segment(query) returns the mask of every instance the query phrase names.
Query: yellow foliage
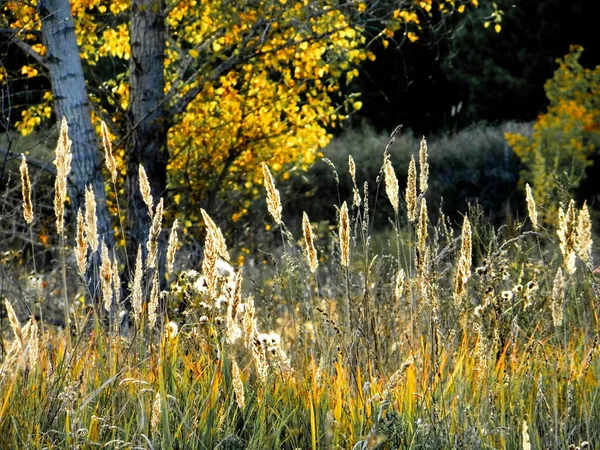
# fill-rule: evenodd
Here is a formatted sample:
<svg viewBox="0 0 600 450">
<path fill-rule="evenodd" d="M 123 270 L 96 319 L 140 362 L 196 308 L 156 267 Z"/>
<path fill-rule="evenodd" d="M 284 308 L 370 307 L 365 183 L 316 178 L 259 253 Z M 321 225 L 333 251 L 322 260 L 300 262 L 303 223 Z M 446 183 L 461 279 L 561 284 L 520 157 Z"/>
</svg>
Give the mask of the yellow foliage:
<svg viewBox="0 0 600 450">
<path fill-rule="evenodd" d="M 239 221 L 248 205 L 247 199 L 256 196 L 260 178 L 259 163 L 265 160 L 277 176 L 288 179 L 291 170 L 306 170 L 319 156 L 319 152 L 331 139 L 329 131 L 363 105 L 354 98 L 343 98 L 340 93 L 343 82 L 348 84 L 359 75 L 358 68 L 362 61 L 374 59 L 360 24 L 362 15 L 370 18 L 369 2 L 359 1 L 342 8 L 332 0 L 290 2 L 284 1 L 242 2 L 234 6 L 224 1 L 167 0 L 165 70 L 166 110 L 188 92 L 198 92 L 182 113 L 175 117 L 168 133 L 169 167 L 169 187 L 180 210 L 193 210 L 213 192 L 214 186 L 224 186 L 231 204 L 237 203 L 236 208 L 225 213 Z M 90 73 L 91 98 L 99 112 L 112 119 L 116 142 L 127 134 L 126 113 L 130 104 L 128 74 L 130 53 L 129 30 L 131 4 L 129 0 L 71 0 L 72 9 L 81 56 L 86 66 L 96 66 Z M 448 1 L 415 0 L 392 12 L 379 36 L 385 46 L 396 35 L 404 35 L 411 43 L 419 38 L 420 17 L 432 14 L 434 4 L 438 9 Z M 10 27 L 30 31 L 39 31 L 41 21 L 37 13 L 35 0 L 25 5 L 17 0 L 9 0 L 2 6 L 2 15 Z M 26 109 L 17 127 L 24 134 L 31 132 L 50 112 L 51 98 L 45 98 L 42 104 Z M 22 37 L 42 55 L 45 50 L 33 34 Z M 35 76 L 37 69 L 25 65 L 21 70 L 24 75 Z M 123 148 L 117 148 L 114 153 L 123 168 Z M 229 70 L 221 70 L 225 62 L 236 60 Z"/>
<path fill-rule="evenodd" d="M 535 198 L 542 200 L 546 205 L 545 219 L 551 219 L 558 205 L 556 178 L 561 179 L 567 182 L 572 188 L 577 187 L 586 167 L 591 164 L 590 157 L 600 143 L 600 65 L 592 70 L 583 68 L 578 62 L 584 48 L 573 46 L 569 54 L 558 60 L 559 66 L 554 75 L 545 85 L 546 94 L 550 102 L 546 112 L 540 115 L 534 125 L 532 136 L 507 133 L 506 139 L 526 168 L 522 175 L 524 180 L 532 185 Z M 565 173 L 568 179 L 564 179 Z"/>
</svg>

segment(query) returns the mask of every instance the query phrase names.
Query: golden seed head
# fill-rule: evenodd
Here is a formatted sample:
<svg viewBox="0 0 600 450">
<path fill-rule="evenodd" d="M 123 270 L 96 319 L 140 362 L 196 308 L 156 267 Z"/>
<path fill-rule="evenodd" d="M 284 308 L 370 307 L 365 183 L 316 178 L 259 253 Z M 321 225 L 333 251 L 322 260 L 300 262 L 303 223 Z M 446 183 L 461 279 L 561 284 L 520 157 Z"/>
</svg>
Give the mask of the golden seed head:
<svg viewBox="0 0 600 450">
<path fill-rule="evenodd" d="M 91 185 L 88 185 L 85 190 L 85 233 L 88 244 L 92 252 L 94 252 L 98 249 L 99 243 L 97 231 L 96 201 L 93 189 Z"/>
<path fill-rule="evenodd" d="M 23 342 L 23 338 L 21 326 L 16 314 L 10 302 L 5 298 L 5 308 L 7 312 L 7 316 L 12 330 L 16 338 Z"/>
<path fill-rule="evenodd" d="M 399 190 L 397 178 L 391 162 L 387 157 L 384 163 L 384 177 L 386 193 L 391 203 L 395 213 L 398 214 L 399 202 L 399 198 L 398 194 Z"/>
<path fill-rule="evenodd" d="M 100 277 L 101 287 L 104 303 L 104 307 L 107 312 L 111 312 L 113 298 L 112 291 L 112 267 L 111 262 L 109 256 L 108 249 L 106 245 L 103 240 L 101 247 L 101 256 Z"/>
<path fill-rule="evenodd" d="M 587 205 L 585 202 L 578 214 L 576 233 L 576 242 L 575 246 L 579 257 L 583 262 L 589 262 L 591 258 L 592 240 L 592 225 Z"/>
<path fill-rule="evenodd" d="M 121 283 L 119 271 L 119 264 L 113 251 L 112 266 L 111 264 L 112 278 L 112 283 L 113 291 L 115 299 L 115 304 L 120 306 L 121 296 Z"/>
<path fill-rule="evenodd" d="M 159 304 L 159 286 L 158 271 L 155 271 L 152 279 L 152 283 L 150 295 L 150 299 L 148 305 L 148 323 L 151 330 L 156 326 Z"/>
<path fill-rule="evenodd" d="M 118 172 L 115 158 L 112 152 L 112 147 L 109 134 L 108 129 L 104 121 L 102 121 L 101 124 L 102 137 L 102 141 L 105 152 L 105 157 L 106 165 L 110 173 L 113 184 L 115 184 Z"/>
<path fill-rule="evenodd" d="M 559 241 L 559 245 L 563 259 L 563 264 L 568 275 L 570 275 L 574 273 L 576 269 L 576 255 L 575 251 L 576 239 L 576 216 L 575 212 L 574 201 L 571 200 L 565 212 L 561 206 L 558 213 L 558 224 L 557 233 Z"/>
<path fill-rule="evenodd" d="M 178 227 L 178 221 L 179 220 L 175 219 L 172 226 L 171 233 L 169 237 L 167 250 L 166 263 L 166 268 L 167 272 L 171 272 L 173 268 L 175 254 L 177 249 L 178 239 L 177 229 Z"/>
<path fill-rule="evenodd" d="M 522 438 L 523 444 L 522 449 L 525 450 L 531 450 L 531 444 L 528 429 L 527 423 L 524 419 L 522 425 Z"/>
<path fill-rule="evenodd" d="M 554 326 L 557 327 L 561 326 L 563 322 L 563 306 L 565 291 L 565 281 L 563 275 L 562 270 L 559 266 L 553 282 L 552 297 L 551 309 L 553 321 Z"/>
<path fill-rule="evenodd" d="M 417 187 L 416 182 L 417 178 L 416 171 L 416 164 L 413 156 L 411 156 L 411 160 L 409 164 L 407 183 L 405 198 L 407 210 L 407 214 L 408 218 L 411 223 L 416 221 L 417 215 Z"/>
<path fill-rule="evenodd" d="M 151 227 L 149 233 L 148 240 L 146 246 L 148 252 L 147 263 L 147 268 L 153 268 L 156 266 L 158 254 L 158 239 L 162 228 L 161 228 L 163 212 L 163 199 L 161 198 L 156 208 Z"/>
<path fill-rule="evenodd" d="M 134 312 L 134 316 L 135 320 L 138 324 L 141 323 L 142 315 L 142 288 L 143 272 L 142 253 L 141 244 L 138 248 L 136 261 L 133 282 L 131 290 L 132 306 Z"/>
<path fill-rule="evenodd" d="M 405 277 L 405 273 L 404 271 L 401 267 L 396 274 L 394 293 L 394 297 L 397 303 L 401 298 L 404 290 Z"/>
<path fill-rule="evenodd" d="M 343 267 L 349 267 L 350 259 L 350 224 L 347 204 L 344 202 L 340 210 L 340 215 L 338 229 L 341 263 Z"/>
<path fill-rule="evenodd" d="M 148 179 L 147 174 L 142 164 L 139 164 L 139 185 L 142 196 L 144 202 L 147 206 L 150 217 L 153 217 L 153 199 L 150 184 Z"/>
<path fill-rule="evenodd" d="M 427 144 L 424 136 L 420 144 L 419 159 L 420 164 L 419 183 L 419 187 L 421 195 L 427 191 L 428 187 L 429 166 L 428 161 L 428 155 Z"/>
<path fill-rule="evenodd" d="M 307 212 L 303 212 L 303 219 L 302 226 L 303 234 L 306 246 L 305 252 L 310 270 L 313 274 L 315 272 L 318 266 L 318 262 L 317 255 L 314 245 L 314 238 L 311 227 L 309 219 L 306 213 Z"/>
<path fill-rule="evenodd" d="M 355 163 L 353 159 L 352 155 L 348 155 L 349 172 L 354 185 L 356 185 L 356 168 Z"/>
<path fill-rule="evenodd" d="M 22 186 L 23 210 L 23 214 L 25 222 L 29 225 L 33 222 L 33 209 L 31 197 L 31 185 L 28 170 L 25 154 L 22 154 L 22 159 L 20 167 L 21 181 Z"/>
<path fill-rule="evenodd" d="M 536 205 L 532 190 L 529 184 L 526 184 L 526 200 L 528 212 L 529 217 L 531 222 L 534 229 L 537 229 L 538 225 L 538 218 Z"/>
<path fill-rule="evenodd" d="M 457 264 L 457 269 L 455 277 L 454 294 L 455 299 L 458 303 L 464 294 L 465 293 L 466 285 L 470 276 L 472 260 L 472 234 L 470 222 L 467 216 L 465 216 L 463 222 L 461 237 L 461 247 Z"/>
<path fill-rule="evenodd" d="M 282 207 L 279 192 L 276 188 L 273 178 L 267 165 L 263 162 L 261 164 L 263 172 L 263 181 L 267 194 L 267 204 L 268 210 L 277 225 L 281 224 L 282 220 Z"/>
<path fill-rule="evenodd" d="M 84 277 L 86 271 L 88 242 L 85 236 L 85 227 L 83 215 L 80 208 L 77 215 L 77 229 L 76 242 L 75 253 L 79 276 Z"/>
<path fill-rule="evenodd" d="M 160 394 L 156 392 L 155 398 L 152 403 L 151 426 L 151 430 L 155 433 L 158 429 L 161 422 L 162 416 L 162 411 Z"/>
<path fill-rule="evenodd" d="M 62 117 L 61 126 L 57 146 L 55 150 L 55 158 L 54 163 L 57 169 L 57 173 L 55 181 L 55 186 L 54 207 L 56 218 L 57 233 L 62 236 L 64 233 L 64 205 L 67 195 L 67 177 L 70 171 L 72 158 L 71 147 L 72 143 L 68 138 L 68 126 L 65 117 Z"/>
<path fill-rule="evenodd" d="M 241 410 L 245 407 L 245 403 L 244 388 L 240 369 L 234 357 L 231 361 L 232 375 L 232 382 L 234 390 L 236 402 Z"/>
</svg>

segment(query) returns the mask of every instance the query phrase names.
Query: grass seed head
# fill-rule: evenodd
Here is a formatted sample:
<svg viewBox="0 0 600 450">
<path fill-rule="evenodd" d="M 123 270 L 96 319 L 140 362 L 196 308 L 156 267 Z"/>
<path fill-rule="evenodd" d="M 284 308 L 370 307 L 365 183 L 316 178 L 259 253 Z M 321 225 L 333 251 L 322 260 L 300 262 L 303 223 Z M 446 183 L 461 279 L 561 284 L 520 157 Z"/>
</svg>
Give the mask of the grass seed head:
<svg viewBox="0 0 600 450">
<path fill-rule="evenodd" d="M 29 176 L 27 164 L 25 155 L 22 153 L 22 159 L 20 167 L 20 172 L 21 176 L 23 213 L 24 218 L 25 222 L 29 225 L 33 222 L 34 215 L 33 214 L 33 208 L 31 198 L 31 184 Z"/>
<path fill-rule="evenodd" d="M 241 410 L 245 407 L 244 385 L 241 376 L 241 372 L 236 360 L 233 357 L 231 361 L 232 375 L 232 381 L 236 402 Z"/>
<path fill-rule="evenodd" d="M 92 252 L 97 251 L 99 244 L 97 229 L 96 201 L 93 189 L 91 185 L 88 185 L 85 190 L 85 233 L 88 244 Z"/>
<path fill-rule="evenodd" d="M 163 211 L 163 199 L 161 198 L 156 208 L 151 227 L 149 233 L 148 240 L 146 246 L 148 252 L 147 263 L 147 268 L 152 268 L 156 267 L 158 255 L 158 241 L 161 230 Z"/>
<path fill-rule="evenodd" d="M 175 253 L 177 249 L 178 239 L 177 229 L 178 227 L 178 221 L 179 220 L 175 219 L 172 226 L 171 233 L 169 237 L 167 249 L 166 262 L 166 268 L 167 272 L 171 272 L 173 268 L 174 262 Z"/>
<path fill-rule="evenodd" d="M 104 241 L 103 241 L 101 245 L 101 256 L 100 277 L 101 287 L 104 303 L 104 307 L 106 311 L 110 313 L 112 308 L 113 295 L 112 288 L 112 267 L 109 255 L 108 249 Z"/>
<path fill-rule="evenodd" d="M 592 226 L 589 211 L 586 203 L 584 203 L 578 214 L 577 220 L 576 237 L 576 241 L 575 245 L 578 256 L 584 262 L 590 262 L 592 245 Z"/>
<path fill-rule="evenodd" d="M 316 251 L 314 245 L 314 238 L 311 227 L 309 219 L 306 213 L 307 212 L 303 212 L 303 220 L 302 224 L 303 236 L 305 241 L 306 247 L 305 252 L 310 270 L 313 274 L 315 272 L 318 266 L 318 260 Z"/>
<path fill-rule="evenodd" d="M 101 123 L 102 141 L 105 152 L 105 157 L 106 165 L 110 173 L 113 184 L 116 184 L 117 173 L 118 174 L 116 161 L 112 151 L 112 146 L 109 135 L 108 128 L 103 120 Z"/>
<path fill-rule="evenodd" d="M 88 242 L 85 235 L 85 225 L 83 215 L 80 209 L 77 215 L 77 229 L 76 240 L 75 253 L 77 266 L 78 270 L 78 274 L 83 278 L 85 274 L 87 266 L 87 258 Z"/>
<path fill-rule="evenodd" d="M 428 160 L 428 150 L 426 141 L 424 136 L 420 142 L 419 161 L 420 165 L 419 180 L 419 187 L 421 195 L 422 195 L 427 191 L 428 187 L 429 165 Z"/>
<path fill-rule="evenodd" d="M 338 230 L 340 249 L 340 253 L 341 263 L 343 267 L 349 267 L 350 259 L 350 224 L 347 204 L 344 202 L 340 210 L 340 214 L 339 221 Z"/>
<path fill-rule="evenodd" d="M 563 322 L 563 306 L 565 291 L 565 281 L 563 275 L 562 270 L 559 266 L 553 282 L 552 297 L 551 309 L 553 321 L 554 326 L 557 327 L 561 326 Z"/>
<path fill-rule="evenodd" d="M 67 195 L 67 177 L 70 171 L 72 158 L 71 147 L 72 143 L 68 138 L 68 126 L 65 117 L 62 117 L 61 126 L 57 146 L 55 150 L 55 158 L 54 163 L 56 167 L 57 171 L 55 182 L 54 211 L 55 211 L 57 231 L 61 237 L 64 233 L 64 205 Z"/>
<path fill-rule="evenodd" d="M 538 225 L 538 217 L 536 205 L 532 190 L 529 184 L 526 184 L 526 200 L 528 212 L 529 217 L 531 222 L 534 229 L 537 229 Z"/>
<path fill-rule="evenodd" d="M 150 329 L 154 328 L 157 322 L 159 305 L 159 286 L 158 271 L 155 271 L 154 275 L 152 279 L 152 283 L 150 295 L 150 299 L 148 305 L 148 322 Z"/>
<path fill-rule="evenodd" d="M 282 207 L 279 192 L 276 188 L 273 178 L 269 169 L 267 165 L 263 162 L 261 164 L 263 172 L 263 180 L 264 184 L 267 194 L 267 204 L 268 210 L 277 225 L 280 225 L 282 221 Z"/>
<path fill-rule="evenodd" d="M 405 194 L 405 199 L 407 210 L 407 214 L 408 218 L 411 223 L 415 222 L 417 217 L 417 184 L 416 166 L 414 156 L 411 156 L 411 160 L 409 164 L 407 183 L 407 186 Z"/>
<path fill-rule="evenodd" d="M 385 187 L 386 193 L 391 203 L 394 210 L 395 214 L 398 214 L 399 202 L 399 198 L 398 194 L 399 190 L 397 178 L 391 162 L 388 156 L 384 163 L 384 175 Z"/>
<path fill-rule="evenodd" d="M 153 212 L 153 199 L 150 184 L 148 179 L 147 174 L 142 164 L 139 164 L 139 186 L 142 197 L 144 202 L 147 206 L 150 217 L 153 217 L 154 213 Z"/>
<path fill-rule="evenodd" d="M 574 273 L 576 269 L 576 255 L 575 251 L 576 239 L 576 216 L 575 212 L 574 201 L 571 200 L 565 212 L 561 206 L 558 213 L 558 223 L 557 234 L 559 241 L 560 250 L 563 257 L 563 264 L 568 275 L 570 275 Z"/>
<path fill-rule="evenodd" d="M 143 272 L 142 251 L 141 244 L 138 248 L 133 281 L 131 289 L 132 306 L 134 313 L 134 318 L 138 324 L 141 323 L 142 315 L 142 288 Z"/>
</svg>

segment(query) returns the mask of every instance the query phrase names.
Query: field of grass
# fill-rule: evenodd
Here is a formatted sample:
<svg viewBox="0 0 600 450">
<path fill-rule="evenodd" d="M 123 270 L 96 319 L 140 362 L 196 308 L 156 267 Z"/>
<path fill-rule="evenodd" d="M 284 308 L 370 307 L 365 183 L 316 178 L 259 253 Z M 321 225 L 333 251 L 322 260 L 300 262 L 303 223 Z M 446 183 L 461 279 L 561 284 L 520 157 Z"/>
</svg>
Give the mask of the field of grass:
<svg viewBox="0 0 600 450">
<path fill-rule="evenodd" d="M 206 238 L 201 266 L 178 270 L 176 229 L 162 230 L 162 203 L 155 198 L 148 211 L 155 218 L 146 252 L 140 252 L 127 289 L 120 289 L 127 270 L 124 257 L 96 243 L 93 214 L 82 216 L 78 230 L 66 229 L 57 252 L 63 282 L 44 301 L 64 312 L 65 328 L 15 313 L 28 309 L 38 317 L 42 286 L 31 296 L 2 298 L 5 309 L 0 372 L 0 448 L 255 449 L 525 449 L 598 448 L 600 444 L 600 361 L 598 350 L 600 276 L 594 271 L 591 226 L 587 205 L 563 204 L 556 225 L 537 224 L 535 199 L 528 197 L 529 218 L 493 227 L 479 207 L 468 208 L 459 224 L 448 220 L 429 191 L 427 149 L 423 142 L 409 168 L 407 185 L 399 186 L 395 175 L 407 169 L 393 166 L 386 149 L 378 180 L 357 180 L 353 161 L 348 162 L 349 172 L 335 175 L 352 180 L 353 194 L 341 200 L 328 232 L 316 234 L 308 216 L 303 216 L 303 234 L 294 236 L 286 226 L 277 187 L 264 165 L 268 220 L 278 246 L 236 268 L 220 228 L 203 212 Z M 376 204 L 391 204 L 390 232 L 372 235 Z M 68 274 L 93 272 L 93 247 L 100 254 L 96 282 L 73 286 Z M 91 286 L 97 286 L 97 305 L 86 305 L 80 297 Z M 161 290 L 159 262 L 165 261 L 165 291 Z M 158 248 L 160 232 L 168 236 L 168 248 Z M 365 181 L 376 187 L 377 197 L 373 196 Z M 25 221 L 30 206 L 24 195 Z"/>
</svg>

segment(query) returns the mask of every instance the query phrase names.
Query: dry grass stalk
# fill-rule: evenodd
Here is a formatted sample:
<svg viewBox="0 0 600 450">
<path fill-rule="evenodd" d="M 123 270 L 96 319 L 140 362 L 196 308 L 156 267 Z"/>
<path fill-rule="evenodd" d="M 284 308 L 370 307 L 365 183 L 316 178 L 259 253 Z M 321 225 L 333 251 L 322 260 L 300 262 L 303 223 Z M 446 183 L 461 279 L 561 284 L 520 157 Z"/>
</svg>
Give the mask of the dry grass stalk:
<svg viewBox="0 0 600 450">
<path fill-rule="evenodd" d="M 231 361 L 232 367 L 232 382 L 234 390 L 236 401 L 240 409 L 242 409 L 245 407 L 245 403 L 244 388 L 240 369 L 234 357 Z"/>
<path fill-rule="evenodd" d="M 575 251 L 576 239 L 576 216 L 575 212 L 574 201 L 571 200 L 565 212 L 561 206 L 558 213 L 558 225 L 557 232 L 560 250 L 563 257 L 563 264 L 568 275 L 570 275 L 574 273 L 576 269 L 576 255 Z"/>
<path fill-rule="evenodd" d="M 108 129 L 104 121 L 102 121 L 101 124 L 102 137 L 102 141 L 105 152 L 105 157 L 106 165 L 110 173 L 113 184 L 116 184 L 117 173 L 118 174 L 116 161 L 112 151 L 112 143 L 111 145 Z"/>
<path fill-rule="evenodd" d="M 411 223 L 415 222 L 417 217 L 417 185 L 416 164 L 413 156 L 411 156 L 411 160 L 409 164 L 407 183 L 407 186 L 405 194 L 405 199 L 407 210 L 407 214 L 408 218 Z"/>
<path fill-rule="evenodd" d="M 457 305 L 458 306 L 465 292 L 467 283 L 470 275 L 472 260 L 472 234 L 470 222 L 467 216 L 465 216 L 463 222 L 461 237 L 461 246 L 459 256 L 457 263 L 457 268 L 455 277 L 454 290 L 453 294 Z"/>
<path fill-rule="evenodd" d="M 226 261 L 230 261 L 230 256 L 228 252 L 226 243 L 220 228 L 216 224 L 204 209 L 201 209 L 201 213 L 204 221 L 207 228 L 207 232 L 212 233 L 215 240 L 215 250 L 218 256 Z"/>
<path fill-rule="evenodd" d="M 227 305 L 226 326 L 226 335 L 228 343 L 233 344 L 242 336 L 242 329 L 239 327 L 237 315 L 239 306 L 242 300 L 242 270 L 240 269 L 236 274 L 233 283 L 233 288 L 231 292 L 231 298 Z"/>
<path fill-rule="evenodd" d="M 282 207 L 280 199 L 279 191 L 275 188 L 275 184 L 272 176 L 267 165 L 263 162 L 261 165 L 263 170 L 263 174 L 264 184 L 267 194 L 267 204 L 268 210 L 271 215 L 275 221 L 277 225 L 280 225 L 282 220 Z"/>
<path fill-rule="evenodd" d="M 94 252 L 98 249 L 99 243 L 97 228 L 97 223 L 96 204 L 94 192 L 92 186 L 90 185 L 85 188 L 85 232 L 87 241 L 92 252 Z"/>
<path fill-rule="evenodd" d="M 14 335 L 21 343 L 23 340 L 23 336 L 21 326 L 16 314 L 10 302 L 5 298 L 5 308 L 7 312 L 7 316 L 12 330 Z"/>
<path fill-rule="evenodd" d="M 145 169 L 141 163 L 139 166 L 139 186 L 142 197 L 144 202 L 147 206 L 150 217 L 153 217 L 154 214 L 153 209 L 153 199 L 150 185 Z"/>
<path fill-rule="evenodd" d="M 394 290 L 394 298 L 396 302 L 399 302 L 402 296 L 404 290 L 405 280 L 405 274 L 404 269 L 400 268 L 396 274 Z"/>
<path fill-rule="evenodd" d="M 424 197 L 421 197 L 419 219 L 417 229 L 417 265 L 418 273 L 421 275 L 425 273 L 426 265 L 428 228 L 428 213 L 426 201 Z"/>
<path fill-rule="evenodd" d="M 173 223 L 171 231 L 168 242 L 166 258 L 166 271 L 171 272 L 173 268 L 175 255 L 177 249 L 178 241 L 178 236 L 177 231 L 178 225 L 178 221 L 176 218 Z"/>
<path fill-rule="evenodd" d="M 565 281 L 563 275 L 562 270 L 559 266 L 553 282 L 552 297 L 551 309 L 553 321 L 554 326 L 557 327 L 561 326 L 563 322 L 563 309 L 565 290 Z"/>
<path fill-rule="evenodd" d="M 531 450 L 531 444 L 528 429 L 527 423 L 524 419 L 522 425 L 522 435 L 523 447 L 522 445 L 523 450 Z"/>
<path fill-rule="evenodd" d="M 427 191 L 428 187 L 429 166 L 428 161 L 428 155 L 427 144 L 424 136 L 420 142 L 419 161 L 420 165 L 419 182 L 419 187 L 421 195 Z"/>
<path fill-rule="evenodd" d="M 589 212 L 586 201 L 582 207 L 578 214 L 577 220 L 576 239 L 575 247 L 578 255 L 581 260 L 586 263 L 591 261 L 592 239 L 592 226 Z"/>
<path fill-rule="evenodd" d="M 162 419 L 162 404 L 160 394 L 156 393 L 155 397 L 152 403 L 151 422 L 151 430 L 154 434 L 158 431 L 160 423 Z"/>
<path fill-rule="evenodd" d="M 399 202 L 399 195 L 398 197 L 399 190 L 397 178 L 391 162 L 388 156 L 384 163 L 384 175 L 385 187 L 386 193 L 391 203 L 394 210 L 395 214 L 398 214 Z"/>
<path fill-rule="evenodd" d="M 349 267 L 350 261 L 350 223 L 347 204 L 344 202 L 340 210 L 340 214 L 339 221 L 338 230 L 340 249 L 340 253 L 341 263 L 343 267 Z"/>
<path fill-rule="evenodd" d="M 355 163 L 352 156 L 350 154 L 348 158 L 349 169 L 349 173 L 350 173 L 353 185 L 353 207 L 359 207 L 361 204 L 361 200 L 360 193 L 357 186 L 356 181 L 356 168 Z"/>
<path fill-rule="evenodd" d="M 350 156 L 349 154 L 348 158 L 349 172 L 354 185 L 356 185 L 356 168 L 354 160 L 351 154 Z"/>
<path fill-rule="evenodd" d="M 161 230 L 162 219 L 163 213 L 163 199 L 161 198 L 156 208 L 151 227 L 149 231 L 149 235 L 148 240 L 146 246 L 148 252 L 147 263 L 147 268 L 155 268 L 157 264 L 158 252 L 158 240 Z"/>
<path fill-rule="evenodd" d="M 209 216 L 204 209 L 200 209 L 205 223 L 207 231 L 204 249 L 204 258 L 202 264 L 203 273 L 210 295 L 213 296 L 216 294 L 218 279 L 217 261 L 220 257 L 229 261 L 229 255 L 226 246 L 224 238 L 220 229 Z"/>
<path fill-rule="evenodd" d="M 83 278 L 85 274 L 87 266 L 87 258 L 88 242 L 85 235 L 85 225 L 83 215 L 80 209 L 77 215 L 77 227 L 76 242 L 75 253 L 78 271 L 78 274 Z"/>
<path fill-rule="evenodd" d="M 363 187 L 363 209 L 362 226 L 362 230 L 365 235 L 368 233 L 369 221 L 369 203 L 368 201 L 369 197 L 369 192 L 368 183 L 369 182 L 365 181 Z"/>
<path fill-rule="evenodd" d="M 414 364 L 414 358 L 411 356 L 406 360 L 396 372 L 393 373 L 385 387 L 383 395 L 384 399 L 390 401 L 392 391 L 396 388 L 402 379 L 402 378 L 410 366 Z"/>
<path fill-rule="evenodd" d="M 303 235 L 306 245 L 305 251 L 310 271 L 313 273 L 315 272 L 318 266 L 318 260 L 316 251 L 314 245 L 314 238 L 311 227 L 309 219 L 306 213 L 307 212 L 303 212 L 303 220 L 302 225 Z"/>
<path fill-rule="evenodd" d="M 526 200 L 528 212 L 529 217 L 532 224 L 533 229 L 538 229 L 538 217 L 536 205 L 532 190 L 529 184 L 526 184 Z"/>
<path fill-rule="evenodd" d="M 65 118 L 63 117 L 60 130 L 59 137 L 55 153 L 55 158 L 54 163 L 57 169 L 57 175 L 55 181 L 54 212 L 55 210 L 57 231 L 61 237 L 64 233 L 64 205 L 67 195 L 67 177 L 70 171 L 72 158 L 71 147 L 72 143 L 68 138 L 68 126 Z"/>
<path fill-rule="evenodd" d="M 20 167 L 21 181 L 22 186 L 23 210 L 23 214 L 25 222 L 29 225 L 33 222 L 34 215 L 33 212 L 33 208 L 31 198 L 31 184 L 29 176 L 27 164 L 25 155 L 22 153 L 22 159 Z"/>
<path fill-rule="evenodd" d="M 158 315 L 159 301 L 159 283 L 158 274 L 156 270 L 152 279 L 152 283 L 150 295 L 150 300 L 148 306 L 148 322 L 150 329 L 154 328 L 157 322 Z"/>
<path fill-rule="evenodd" d="M 23 345 L 27 346 L 27 353 L 28 364 L 29 370 L 34 371 L 38 363 L 39 357 L 39 338 L 37 321 L 32 316 L 23 328 Z"/>
<path fill-rule="evenodd" d="M 112 283 L 112 268 L 108 250 L 104 240 L 101 245 L 101 254 L 100 277 L 101 287 L 105 310 L 110 313 L 111 311 L 113 298 Z"/>
<path fill-rule="evenodd" d="M 141 245 L 138 248 L 133 281 L 131 289 L 132 306 L 134 313 L 134 317 L 137 323 L 141 323 L 142 315 L 142 285 L 143 273 L 142 252 Z"/>
<path fill-rule="evenodd" d="M 112 265 L 111 263 L 112 278 L 111 279 L 114 296 L 116 306 L 119 306 L 121 301 L 121 282 L 118 261 L 113 251 Z"/>
</svg>

